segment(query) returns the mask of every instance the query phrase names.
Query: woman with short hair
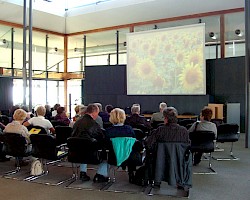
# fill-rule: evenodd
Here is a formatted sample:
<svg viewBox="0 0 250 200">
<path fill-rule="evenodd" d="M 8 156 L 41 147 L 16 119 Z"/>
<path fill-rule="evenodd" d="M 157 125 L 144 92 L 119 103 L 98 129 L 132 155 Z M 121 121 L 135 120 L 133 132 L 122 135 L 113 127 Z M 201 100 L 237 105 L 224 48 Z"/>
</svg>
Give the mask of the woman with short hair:
<svg viewBox="0 0 250 200">
<path fill-rule="evenodd" d="M 33 126 L 39 126 L 44 128 L 47 132 L 48 133 L 55 133 L 55 130 L 53 126 L 49 120 L 45 119 L 45 116 L 44 118 L 46 111 L 46 110 L 44 106 L 38 106 L 36 109 L 36 114 L 37 116 L 32 118 L 22 124 L 27 127 L 28 126 L 32 125 Z"/>
<path fill-rule="evenodd" d="M 188 131 L 188 132 L 201 131 L 210 131 L 214 132 L 215 136 L 216 139 L 217 137 L 217 128 L 215 123 L 210 122 L 213 114 L 212 109 L 206 106 L 201 110 L 200 117 L 200 121 L 198 121 L 191 126 Z M 201 160 L 202 154 L 203 153 L 197 152 L 194 155 L 194 160 L 193 165 L 195 165 L 195 166 L 199 164 Z"/>
</svg>

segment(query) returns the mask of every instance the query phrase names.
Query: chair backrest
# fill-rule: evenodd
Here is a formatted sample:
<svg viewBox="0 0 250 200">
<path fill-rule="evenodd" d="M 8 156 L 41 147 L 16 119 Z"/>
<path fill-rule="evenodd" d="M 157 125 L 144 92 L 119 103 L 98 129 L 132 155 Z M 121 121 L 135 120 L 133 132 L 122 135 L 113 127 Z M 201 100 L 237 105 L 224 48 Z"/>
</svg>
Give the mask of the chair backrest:
<svg viewBox="0 0 250 200">
<path fill-rule="evenodd" d="M 0 140 L 4 143 L 5 147 L 4 152 L 8 155 L 15 157 L 23 157 L 28 156 L 28 152 L 26 152 L 27 148 L 27 142 L 25 138 L 21 134 L 15 133 L 5 133 L 1 135 L 1 139 Z"/>
<path fill-rule="evenodd" d="M 40 126 L 35 126 L 31 125 L 26 128 L 31 132 L 35 132 L 39 134 L 48 134 L 48 133 L 45 128 L 44 128 Z"/>
<path fill-rule="evenodd" d="M 178 121 L 178 124 L 187 128 L 191 126 L 189 125 L 191 125 L 196 122 L 196 119 L 182 119 Z"/>
<path fill-rule="evenodd" d="M 5 115 L 0 115 L 0 122 L 5 125 L 7 125 L 10 121 L 9 122 L 9 117 Z"/>
<path fill-rule="evenodd" d="M 141 141 L 146 137 L 146 133 L 142 131 L 142 130 L 137 128 L 133 128 L 134 132 L 136 136 L 136 139 L 140 141 Z"/>
<path fill-rule="evenodd" d="M 66 126 L 66 124 L 60 121 L 55 120 L 51 120 L 51 125 L 52 123 L 53 127 L 60 126 Z"/>
<path fill-rule="evenodd" d="M 103 122 L 103 128 L 106 129 L 113 126 L 114 125 L 110 122 Z"/>
<path fill-rule="evenodd" d="M 135 124 L 131 125 L 134 129 L 135 128 L 142 130 L 145 134 L 149 132 L 149 128 L 147 127 L 143 124 Z"/>
<path fill-rule="evenodd" d="M 100 145 L 97 141 L 93 141 L 82 138 L 76 137 L 71 137 L 67 139 L 68 153 L 68 161 L 74 163 L 96 164 L 98 164 L 102 162 L 102 154 L 101 150 Z"/>
<path fill-rule="evenodd" d="M 224 124 L 224 123 L 223 119 L 213 118 L 215 119 L 211 119 L 211 122 L 217 125 L 215 126 L 217 127 L 222 124 Z"/>
<path fill-rule="evenodd" d="M 239 126 L 236 124 L 230 124 L 224 123 L 226 124 L 222 124 L 217 127 L 217 142 L 233 142 L 238 141 L 239 137 Z"/>
<path fill-rule="evenodd" d="M 209 153 L 214 151 L 214 144 L 215 136 L 214 132 L 210 131 L 194 131 L 189 133 L 189 138 L 191 141 L 191 151 L 194 152 L 202 152 Z"/>
<path fill-rule="evenodd" d="M 186 186 L 191 187 L 192 185 L 192 157 L 190 151 L 190 145 L 186 143 L 179 143 L 166 142 L 162 143 L 158 143 L 157 146 L 157 151 L 155 167 L 155 181 L 158 182 L 164 181 L 168 182 L 169 185 L 173 185 L 176 186 L 176 184 L 186 187 Z"/>
<path fill-rule="evenodd" d="M 134 143 L 134 144 L 130 150 L 131 154 L 130 152 L 129 156 L 126 161 L 125 159 L 124 162 L 120 165 L 125 165 L 129 163 L 132 163 L 137 166 L 141 166 L 142 164 L 142 158 L 141 151 L 143 150 L 143 146 L 141 142 L 137 140 Z M 111 140 L 109 142 L 108 140 L 107 147 L 109 151 L 108 154 L 108 163 L 112 165 L 118 166 L 119 165 L 117 160 L 117 154 L 118 156 L 119 152 L 116 152 L 115 154 L 114 145 Z M 123 142 L 123 143 L 121 143 L 121 149 L 126 149 L 129 148 L 124 146 L 128 144 L 127 142 Z M 129 151 L 127 150 L 123 152 L 126 153 Z M 132 140 L 135 138 L 131 138 Z M 122 138 L 125 139 L 126 137 Z M 115 138 L 118 139 L 119 141 L 119 138 Z M 121 158 L 118 159 L 119 161 Z M 124 145 L 123 147 L 122 144 Z"/>
<path fill-rule="evenodd" d="M 57 146 L 56 145 L 56 141 L 54 137 L 50 135 L 44 134 L 32 134 L 30 137 L 30 138 L 32 145 L 32 156 L 49 160 L 57 160 L 58 158 L 57 154 L 58 152 Z"/>
<path fill-rule="evenodd" d="M 67 143 L 67 139 L 72 136 L 72 133 L 73 129 L 71 127 L 67 126 L 57 126 L 55 127 L 56 137 L 56 141 L 57 145 L 65 144 Z"/>
<path fill-rule="evenodd" d="M 164 125 L 164 121 L 153 121 L 151 124 L 152 128 L 155 129 L 162 125 Z"/>
</svg>

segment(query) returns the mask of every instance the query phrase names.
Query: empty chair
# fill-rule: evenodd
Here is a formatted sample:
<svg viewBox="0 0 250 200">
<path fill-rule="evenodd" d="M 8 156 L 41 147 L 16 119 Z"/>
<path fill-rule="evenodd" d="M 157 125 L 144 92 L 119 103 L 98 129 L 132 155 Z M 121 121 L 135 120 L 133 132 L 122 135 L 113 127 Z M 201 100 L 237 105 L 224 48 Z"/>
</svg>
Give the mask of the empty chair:
<svg viewBox="0 0 250 200">
<path fill-rule="evenodd" d="M 214 144 L 215 136 L 214 132 L 210 131 L 195 131 L 189 133 L 189 137 L 191 141 L 191 151 L 194 155 L 195 152 L 205 153 L 209 153 L 209 163 L 208 170 L 209 168 L 210 172 L 200 172 L 194 174 L 216 174 L 215 170 L 212 168 L 211 159 L 212 155 L 211 155 L 214 150 Z"/>
<path fill-rule="evenodd" d="M 152 128 L 155 129 L 162 125 L 164 125 L 164 121 L 153 121 L 151 124 Z"/>
<path fill-rule="evenodd" d="M 222 124 L 224 124 L 224 123 L 223 119 L 213 118 L 215 119 L 211 119 L 211 123 L 212 122 L 216 124 L 216 128 L 217 127 Z"/>
<path fill-rule="evenodd" d="M 6 133 L 0 135 L 0 141 L 3 142 L 4 146 L 5 146 L 4 151 L 5 154 L 8 155 L 15 157 L 16 163 L 16 168 L 17 169 L 4 173 L 9 175 L 14 174 L 20 171 L 21 170 L 20 163 L 20 157 L 26 157 L 30 155 L 30 147 L 27 143 L 26 139 L 21 134 L 13 133 Z"/>
<path fill-rule="evenodd" d="M 57 126 L 55 127 L 56 137 L 56 144 L 58 145 L 65 144 L 67 143 L 67 139 L 72 136 L 72 133 L 73 129 L 71 127 L 67 126 Z"/>
<path fill-rule="evenodd" d="M 182 119 L 178 121 L 178 124 L 187 128 L 187 129 L 191 127 L 192 124 L 196 122 L 196 119 Z"/>
<path fill-rule="evenodd" d="M 131 125 L 134 129 L 135 128 L 142 130 L 146 135 L 149 131 L 149 128 L 147 127 L 143 124 L 135 124 Z"/>
<path fill-rule="evenodd" d="M 144 133 L 141 129 L 135 128 L 133 128 L 134 134 L 135 132 L 136 138 L 137 140 L 142 141 L 144 140 L 146 136 L 145 131 Z"/>
<path fill-rule="evenodd" d="M 61 151 L 63 145 L 57 147 L 56 140 L 52 135 L 42 134 L 32 134 L 30 137 L 31 142 L 32 146 L 32 150 L 31 155 L 36 158 L 39 158 L 43 166 L 44 171 L 42 175 L 47 175 L 49 171 L 48 170 L 48 161 L 59 161 L 63 158 L 67 156 L 67 152 L 63 151 Z M 26 180 L 31 181 L 36 179 L 39 177 L 37 176 L 31 176 L 25 179 Z"/>
<path fill-rule="evenodd" d="M 238 158 L 233 155 L 233 143 L 238 141 L 240 136 L 239 131 L 239 126 L 236 124 L 222 124 L 217 127 L 217 143 L 231 142 L 230 154 L 230 158 L 217 158 L 213 157 L 214 159 L 219 160 L 239 160 L 239 158 Z"/>
</svg>

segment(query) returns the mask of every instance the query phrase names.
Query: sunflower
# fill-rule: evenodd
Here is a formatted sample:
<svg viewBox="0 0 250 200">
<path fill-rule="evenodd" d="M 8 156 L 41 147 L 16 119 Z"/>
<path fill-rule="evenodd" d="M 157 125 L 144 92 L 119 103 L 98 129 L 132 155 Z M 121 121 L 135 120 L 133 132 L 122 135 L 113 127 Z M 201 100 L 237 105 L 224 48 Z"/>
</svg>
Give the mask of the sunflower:
<svg viewBox="0 0 250 200">
<path fill-rule="evenodd" d="M 142 78 L 148 78 L 152 77 L 155 73 L 155 69 L 156 67 L 154 63 L 155 62 L 153 62 L 149 59 L 145 59 L 137 63 L 136 67 L 136 71 L 137 71 L 139 76 Z"/>
<path fill-rule="evenodd" d="M 187 62 L 192 63 L 195 65 L 198 65 L 203 64 L 204 61 L 202 60 L 204 59 L 202 50 L 196 50 L 191 52 L 190 52 L 188 56 L 187 57 Z"/>
<path fill-rule="evenodd" d="M 201 87 L 203 80 L 203 75 L 201 67 L 198 65 L 194 65 L 192 62 L 191 64 L 187 64 L 185 68 L 184 68 L 179 76 L 179 79 L 180 83 L 184 89 L 190 92 L 195 90 L 197 88 Z"/>
</svg>

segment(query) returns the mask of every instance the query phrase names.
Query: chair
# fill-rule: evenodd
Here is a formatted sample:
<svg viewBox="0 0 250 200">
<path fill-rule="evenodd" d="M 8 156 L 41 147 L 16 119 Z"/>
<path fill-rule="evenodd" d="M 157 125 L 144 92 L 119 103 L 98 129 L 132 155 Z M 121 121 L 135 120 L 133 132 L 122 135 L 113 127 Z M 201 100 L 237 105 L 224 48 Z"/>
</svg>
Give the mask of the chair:
<svg viewBox="0 0 250 200">
<path fill-rule="evenodd" d="M 222 143 L 227 142 L 231 142 L 230 154 L 230 158 L 218 158 L 212 157 L 215 159 L 219 161 L 222 160 L 239 160 L 239 158 L 235 157 L 233 154 L 233 143 L 238 141 L 240 136 L 239 131 L 239 126 L 236 124 L 222 124 L 217 127 L 217 138 L 216 142 L 218 143 L 218 142 Z"/>
<path fill-rule="evenodd" d="M 209 172 L 199 172 L 193 174 L 217 174 L 213 168 L 211 162 L 212 152 L 214 152 L 214 144 L 215 136 L 214 132 L 210 131 L 195 131 L 189 133 L 189 137 L 191 141 L 191 151 L 194 155 L 195 152 L 205 153 L 209 153 L 209 167 L 208 165 Z"/>
<path fill-rule="evenodd" d="M 110 122 L 103 122 L 103 128 L 106 129 L 113 126 L 114 125 Z"/>
<path fill-rule="evenodd" d="M 71 127 L 67 126 L 57 126 L 55 127 L 56 137 L 56 144 L 58 145 L 65 144 L 67 143 L 67 139 L 72 136 L 72 133 L 73 129 Z"/>
<path fill-rule="evenodd" d="M 55 120 L 51 120 L 51 125 L 52 123 L 53 127 L 60 126 L 66 126 L 66 124 L 60 121 Z"/>
<path fill-rule="evenodd" d="M 162 121 L 153 121 L 151 124 L 151 125 L 153 129 L 157 129 L 159 126 L 164 125 L 164 122 Z"/>
<path fill-rule="evenodd" d="M 187 129 L 191 127 L 192 124 L 196 122 L 196 119 L 182 119 L 178 121 L 178 124 L 187 128 Z"/>
<path fill-rule="evenodd" d="M 187 192 L 187 197 L 189 189 L 192 187 L 192 155 L 190 151 L 190 145 L 186 143 L 180 143 L 164 142 L 157 144 L 157 149 L 155 167 L 154 186 L 159 187 L 162 181 L 166 182 L 170 185 L 176 187 L 177 185 L 177 189 L 181 189 Z"/>
<path fill-rule="evenodd" d="M 143 124 L 134 124 L 130 126 L 134 127 L 132 128 L 136 128 L 142 130 L 145 134 L 146 136 L 148 134 L 149 130 L 150 129 Z"/>
<path fill-rule="evenodd" d="M 211 122 L 217 125 L 215 126 L 217 127 L 222 124 L 224 124 L 224 123 L 223 119 L 213 118 L 215 119 L 211 119 Z"/>
<path fill-rule="evenodd" d="M 215 124 L 216 126 L 217 127 L 222 124 L 224 124 L 224 123 L 223 119 L 213 118 L 215 119 L 211 119 L 211 122 Z M 224 149 L 220 148 L 216 142 L 215 147 L 215 151 L 218 152 L 224 151 Z"/>
<path fill-rule="evenodd" d="M 45 130 L 46 129 L 40 126 L 36 126 L 30 125 L 31 126 L 27 126 L 27 128 L 31 134 L 33 132 L 39 134 L 47 134 L 49 133 Z"/>
<path fill-rule="evenodd" d="M 108 148 L 107 152 L 108 152 L 107 156 L 108 164 L 109 164 L 116 167 L 114 168 L 110 168 L 113 169 L 113 184 L 116 180 L 116 168 L 122 167 L 123 170 L 127 167 L 125 166 L 131 167 L 140 166 L 143 164 L 142 161 L 142 155 L 143 147 L 140 141 L 136 141 L 136 139 L 135 138 L 125 137 L 118 137 L 114 138 L 111 138 L 111 141 L 107 144 Z M 112 184 L 111 182 L 110 187 Z"/>
<path fill-rule="evenodd" d="M 5 146 L 4 150 L 3 150 L 6 155 L 9 155 L 15 157 L 16 165 L 16 169 L 14 170 L 9 171 L 4 174 L 8 175 L 11 175 L 16 173 L 20 171 L 21 169 L 19 159 L 21 157 L 26 157 L 30 155 L 29 146 L 26 141 L 25 136 L 24 138 L 21 134 L 15 133 L 6 133 L 0 135 L 0 141 L 3 142 L 4 146 Z"/>
<path fill-rule="evenodd" d="M 133 128 L 134 132 L 136 136 L 136 139 L 140 141 L 143 141 L 146 137 L 145 131 L 144 133 L 141 129 L 135 128 Z"/>
<path fill-rule="evenodd" d="M 99 144 L 98 142 L 84 139 L 85 138 L 74 137 L 70 137 L 67 139 L 68 155 L 68 161 L 72 163 L 72 173 L 73 171 L 72 177 L 67 180 L 68 181 L 72 181 L 66 186 L 68 186 L 72 183 L 78 179 L 78 175 L 79 173 L 78 169 L 77 164 L 83 163 L 88 164 L 92 164 L 96 165 L 101 163 L 103 160 L 103 156 L 102 149 Z"/>
<path fill-rule="evenodd" d="M 31 154 L 32 156 L 40 159 L 40 160 L 43 165 L 44 171 L 42 175 L 36 176 L 32 176 L 28 177 L 25 179 L 23 180 L 32 181 L 40 177 L 41 176 L 47 175 L 49 173 L 48 168 L 48 164 L 50 164 L 50 163 L 46 161 L 59 161 L 63 158 L 67 156 L 67 152 L 63 151 L 61 151 L 61 149 L 63 146 L 64 145 L 57 146 L 56 141 L 56 140 L 53 136 L 46 134 L 32 134 L 30 137 L 31 142 L 32 146 L 32 150 Z M 62 182 L 60 182 L 55 185 L 59 185 L 63 183 Z"/>
<path fill-rule="evenodd" d="M 0 115 L 0 122 L 5 125 L 7 125 L 10 121 L 9 122 L 9 117 L 5 115 Z"/>
</svg>

